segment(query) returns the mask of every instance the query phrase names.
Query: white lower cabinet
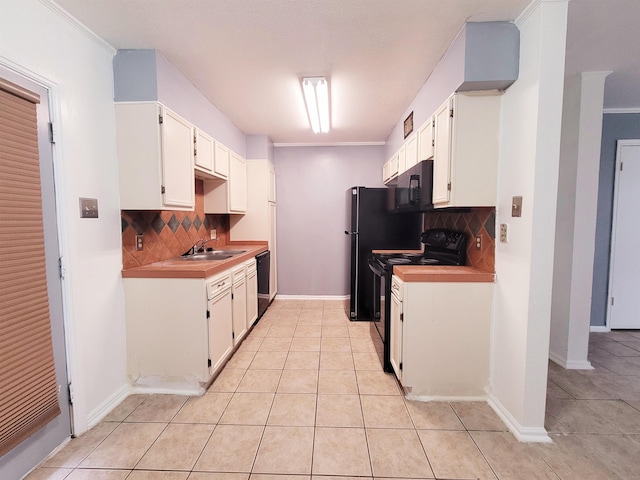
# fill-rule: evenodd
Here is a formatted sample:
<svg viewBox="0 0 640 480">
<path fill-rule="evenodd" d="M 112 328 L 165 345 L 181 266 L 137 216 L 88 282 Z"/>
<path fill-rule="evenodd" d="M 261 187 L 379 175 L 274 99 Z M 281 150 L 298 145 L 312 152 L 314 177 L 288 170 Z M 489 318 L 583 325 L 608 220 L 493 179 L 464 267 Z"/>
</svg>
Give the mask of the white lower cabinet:
<svg viewBox="0 0 640 480">
<path fill-rule="evenodd" d="M 390 336 L 390 361 L 393 369 L 398 379 L 402 382 L 402 371 L 403 367 L 402 360 L 403 332 L 402 298 L 392 293 L 391 301 Z"/>
<path fill-rule="evenodd" d="M 246 285 L 247 296 L 246 294 L 247 304 L 246 310 L 247 316 L 247 328 L 251 328 L 257 319 L 258 315 L 258 296 L 257 275 L 256 260 L 253 259 L 245 263 L 246 273 Z"/>
<path fill-rule="evenodd" d="M 232 322 L 228 320 L 232 317 L 232 290 L 231 275 L 224 274 L 207 280 L 207 294 L 208 300 L 206 318 L 207 316 L 208 338 L 209 356 L 208 360 L 209 374 L 212 375 L 220 368 L 231 353 L 234 347 Z"/>
<path fill-rule="evenodd" d="M 233 269 L 232 276 L 233 285 L 232 288 L 232 302 L 233 336 L 233 342 L 234 346 L 239 344 L 247 333 L 247 288 L 245 270 L 245 265 L 241 264 Z"/>
<path fill-rule="evenodd" d="M 392 365 L 400 382 L 409 396 L 443 400 L 486 397 L 489 380 L 490 327 L 494 284 L 489 282 L 404 282 L 396 276 L 392 277 L 392 291 L 390 344 Z"/>
<path fill-rule="evenodd" d="M 133 390 L 154 393 L 202 394 L 213 376 L 219 372 L 247 331 L 247 300 L 245 263 L 205 279 L 171 278 L 123 278 L 125 294 L 125 309 L 127 344 L 127 371 Z"/>
</svg>

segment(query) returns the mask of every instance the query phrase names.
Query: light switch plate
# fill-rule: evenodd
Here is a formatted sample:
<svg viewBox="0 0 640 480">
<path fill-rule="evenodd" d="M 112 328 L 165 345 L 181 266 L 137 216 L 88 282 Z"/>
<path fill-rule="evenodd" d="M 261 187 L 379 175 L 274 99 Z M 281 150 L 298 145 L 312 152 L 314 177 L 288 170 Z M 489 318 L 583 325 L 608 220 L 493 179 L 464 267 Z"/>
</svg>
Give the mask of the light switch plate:
<svg viewBox="0 0 640 480">
<path fill-rule="evenodd" d="M 210 232 L 210 238 L 211 240 L 215 240 L 217 238 L 217 234 L 216 229 L 211 229 Z"/>
<path fill-rule="evenodd" d="M 83 198 L 79 198 L 80 208 L 80 218 L 98 218 L 98 203 L 97 199 L 91 198 Z"/>
<path fill-rule="evenodd" d="M 522 196 L 516 196 L 512 197 L 512 214 L 511 212 L 512 217 L 521 217 L 522 211 Z"/>
</svg>

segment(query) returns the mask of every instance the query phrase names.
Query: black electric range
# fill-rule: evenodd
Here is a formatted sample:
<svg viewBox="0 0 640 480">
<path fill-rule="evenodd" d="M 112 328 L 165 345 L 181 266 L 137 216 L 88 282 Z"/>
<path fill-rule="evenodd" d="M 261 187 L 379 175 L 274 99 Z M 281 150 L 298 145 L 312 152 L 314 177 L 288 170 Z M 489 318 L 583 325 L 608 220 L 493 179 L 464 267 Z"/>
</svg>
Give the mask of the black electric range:
<svg viewBox="0 0 640 480">
<path fill-rule="evenodd" d="M 378 335 L 383 344 L 383 366 L 385 372 L 393 372 L 390 360 L 390 342 L 388 336 L 390 329 L 391 278 L 393 274 L 393 267 L 403 265 L 465 265 L 467 239 L 465 233 L 442 229 L 431 229 L 422 233 L 421 240 L 425 245 L 423 253 L 372 253 L 369 258 L 368 264 L 373 273 L 374 291 L 374 317 L 373 322 L 376 328 L 371 332 Z"/>
</svg>

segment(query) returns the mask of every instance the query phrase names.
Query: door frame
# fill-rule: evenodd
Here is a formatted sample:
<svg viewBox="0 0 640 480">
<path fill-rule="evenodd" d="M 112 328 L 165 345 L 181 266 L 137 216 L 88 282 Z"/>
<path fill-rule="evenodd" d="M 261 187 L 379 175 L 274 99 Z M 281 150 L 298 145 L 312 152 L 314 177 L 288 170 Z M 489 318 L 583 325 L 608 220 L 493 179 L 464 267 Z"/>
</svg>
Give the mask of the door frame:
<svg viewBox="0 0 640 480">
<path fill-rule="evenodd" d="M 626 146 L 635 146 L 640 147 L 640 139 L 618 139 L 616 149 L 615 173 L 613 197 L 613 203 L 612 220 L 610 240 L 609 265 L 609 273 L 607 291 L 607 307 L 605 323 L 605 327 L 609 332 L 611 329 L 611 316 L 612 312 L 611 297 L 611 290 L 613 283 L 614 271 L 613 267 L 615 255 L 617 224 L 619 187 L 622 157 L 622 149 Z"/>
<path fill-rule="evenodd" d="M 71 298 L 67 280 L 68 274 L 64 269 L 64 253 L 67 247 L 66 237 L 67 223 L 62 212 L 66 211 L 63 198 L 64 186 L 61 175 L 63 160 L 60 149 L 61 145 L 56 143 L 60 138 L 58 127 L 60 123 L 60 102 L 56 84 L 48 79 L 4 57 L 0 57 L 0 72 L 5 73 L 5 78 L 29 89 L 29 85 L 20 82 L 27 82 L 46 91 L 46 99 L 42 99 L 43 105 L 46 100 L 49 117 L 49 121 L 53 127 L 52 132 L 53 140 L 50 144 L 53 180 L 53 192 L 56 229 L 57 252 L 60 268 L 60 300 L 62 311 L 62 322 L 64 345 L 66 378 L 59 378 L 62 388 L 72 385 L 73 372 L 72 367 L 73 350 L 72 345 L 73 331 L 70 319 L 70 312 Z M 73 413 L 73 406 L 71 402 L 66 406 L 62 404 L 61 407 L 69 412 L 69 431 L 71 437 L 75 436 L 75 429 Z M 40 130 L 38 130 L 39 140 L 40 144 Z M 72 390 L 68 394 L 72 398 Z M 21 445 L 15 448 L 20 449 Z"/>
</svg>

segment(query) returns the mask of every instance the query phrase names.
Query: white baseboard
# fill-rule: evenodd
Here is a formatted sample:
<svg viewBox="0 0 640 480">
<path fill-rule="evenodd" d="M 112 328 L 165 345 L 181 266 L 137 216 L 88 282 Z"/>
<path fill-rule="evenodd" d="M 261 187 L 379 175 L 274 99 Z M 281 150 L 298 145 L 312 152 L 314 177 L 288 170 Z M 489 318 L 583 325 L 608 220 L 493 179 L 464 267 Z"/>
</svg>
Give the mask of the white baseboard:
<svg viewBox="0 0 640 480">
<path fill-rule="evenodd" d="M 607 333 L 611 331 L 611 329 L 606 326 L 590 326 L 590 332 L 605 333 Z"/>
<path fill-rule="evenodd" d="M 549 354 L 549 359 L 555 363 L 566 369 L 573 370 L 593 370 L 594 368 L 588 360 L 570 360 L 562 357 L 550 351 Z"/>
<path fill-rule="evenodd" d="M 200 396 L 205 393 L 205 389 L 201 387 L 187 388 L 158 387 L 149 386 L 132 386 L 130 394 L 146 394 L 150 395 L 155 394 L 166 394 L 188 396 Z"/>
<path fill-rule="evenodd" d="M 522 427 L 519 423 L 494 395 L 490 394 L 487 402 L 489 405 L 503 421 L 518 441 L 532 443 L 553 443 L 546 430 L 544 427 Z"/>
<path fill-rule="evenodd" d="M 204 394 L 208 385 L 193 378 L 185 377 L 144 376 L 139 376 L 134 379 L 130 378 L 132 384 L 130 388 L 130 393 L 143 394 L 168 394 L 188 396 L 199 396 Z"/>
<path fill-rule="evenodd" d="M 467 402 L 476 401 L 487 402 L 487 396 L 428 396 L 407 394 L 405 397 L 408 400 L 426 402 Z"/>
<path fill-rule="evenodd" d="M 104 417 L 127 397 L 131 393 L 131 389 L 129 385 L 125 384 L 102 403 L 95 409 L 89 413 L 87 421 L 88 429 L 98 424 Z"/>
<path fill-rule="evenodd" d="M 349 295 L 287 295 L 277 294 L 274 300 L 342 300 L 340 301 L 349 299 Z"/>
</svg>

